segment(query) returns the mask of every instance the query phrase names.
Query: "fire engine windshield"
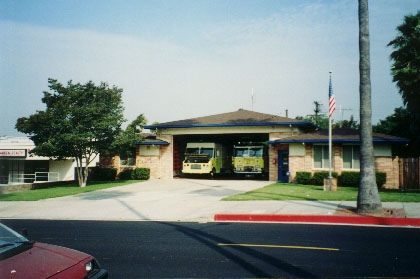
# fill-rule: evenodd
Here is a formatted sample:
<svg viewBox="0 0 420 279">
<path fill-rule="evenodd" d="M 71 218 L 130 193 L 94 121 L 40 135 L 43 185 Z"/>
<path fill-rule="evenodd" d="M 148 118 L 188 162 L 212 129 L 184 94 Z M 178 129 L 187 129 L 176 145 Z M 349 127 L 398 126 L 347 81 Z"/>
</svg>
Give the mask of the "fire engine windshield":
<svg viewBox="0 0 420 279">
<path fill-rule="evenodd" d="M 248 148 L 239 148 L 235 149 L 235 157 L 249 157 L 249 152 Z"/>
<path fill-rule="evenodd" d="M 261 148 L 251 148 L 250 151 L 250 157 L 263 157 L 263 149 Z"/>
<path fill-rule="evenodd" d="M 263 148 L 236 148 L 235 151 L 235 157 L 263 157 Z"/>
</svg>

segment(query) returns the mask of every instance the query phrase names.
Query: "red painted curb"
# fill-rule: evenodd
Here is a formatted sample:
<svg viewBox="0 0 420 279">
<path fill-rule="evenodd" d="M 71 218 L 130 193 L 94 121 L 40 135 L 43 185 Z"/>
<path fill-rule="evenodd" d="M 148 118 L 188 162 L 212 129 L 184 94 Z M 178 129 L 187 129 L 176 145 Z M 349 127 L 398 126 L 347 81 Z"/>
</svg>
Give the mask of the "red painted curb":
<svg viewBox="0 0 420 279">
<path fill-rule="evenodd" d="M 412 218 L 401 218 L 379 217 L 350 216 L 340 216 L 318 215 L 280 215 L 246 214 L 216 214 L 214 217 L 214 221 L 233 221 L 256 222 L 280 222 L 301 223 L 299 222 L 308 223 L 326 223 L 349 224 L 376 225 L 410 226 L 420 227 L 420 219 Z"/>
</svg>

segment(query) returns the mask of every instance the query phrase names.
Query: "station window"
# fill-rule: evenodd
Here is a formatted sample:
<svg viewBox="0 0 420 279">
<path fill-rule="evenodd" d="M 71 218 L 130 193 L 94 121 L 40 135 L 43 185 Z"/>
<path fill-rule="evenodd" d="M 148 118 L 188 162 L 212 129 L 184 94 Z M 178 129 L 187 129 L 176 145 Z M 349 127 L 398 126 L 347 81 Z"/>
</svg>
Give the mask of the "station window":
<svg viewBox="0 0 420 279">
<path fill-rule="evenodd" d="M 346 169 L 360 169 L 360 162 L 359 158 L 360 146 L 358 145 L 344 145 L 343 148 L 343 168 Z"/>
<path fill-rule="evenodd" d="M 314 167 L 314 168 L 321 169 L 325 169 L 329 168 L 329 149 L 328 145 L 314 145 L 313 151 Z"/>
</svg>

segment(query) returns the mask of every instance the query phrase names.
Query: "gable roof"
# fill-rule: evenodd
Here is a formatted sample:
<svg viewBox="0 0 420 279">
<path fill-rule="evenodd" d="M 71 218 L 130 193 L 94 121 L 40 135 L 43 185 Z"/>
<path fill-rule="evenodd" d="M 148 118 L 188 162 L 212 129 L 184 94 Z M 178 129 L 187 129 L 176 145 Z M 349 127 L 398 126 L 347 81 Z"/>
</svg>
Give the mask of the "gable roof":
<svg viewBox="0 0 420 279">
<path fill-rule="evenodd" d="M 328 130 L 319 130 L 319 131 L 311 133 L 302 134 L 294 136 L 287 137 L 282 139 L 271 141 L 266 142 L 270 144 L 283 143 L 328 143 Z M 343 142 L 360 142 L 360 137 L 359 130 L 349 129 L 344 129 L 341 128 L 337 129 L 332 129 L 332 142 L 336 143 Z M 373 142 L 407 142 L 410 140 L 394 136 L 377 133 L 373 133 Z"/>
<path fill-rule="evenodd" d="M 313 124 L 309 122 L 273 115 L 240 109 L 237 111 L 231 112 L 207 116 L 175 121 L 157 124 L 158 125 L 145 126 L 144 128 L 148 129 L 171 128 L 185 128 L 208 127 L 222 127 L 245 126 L 270 126 L 293 125 L 300 125 L 313 126 Z"/>
</svg>

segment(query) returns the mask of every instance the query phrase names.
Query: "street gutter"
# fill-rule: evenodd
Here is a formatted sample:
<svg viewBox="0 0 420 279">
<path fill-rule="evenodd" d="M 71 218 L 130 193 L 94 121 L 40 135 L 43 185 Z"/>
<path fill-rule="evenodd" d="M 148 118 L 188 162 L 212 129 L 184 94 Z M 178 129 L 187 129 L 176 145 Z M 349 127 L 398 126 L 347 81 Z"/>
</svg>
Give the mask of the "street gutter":
<svg viewBox="0 0 420 279">
<path fill-rule="evenodd" d="M 216 214 L 214 217 L 214 221 L 222 222 L 267 222 L 290 223 L 313 223 L 336 224 L 368 225 L 391 226 L 403 226 L 420 227 L 420 219 L 416 218 L 401 218 L 383 217 L 361 216 L 338 216 L 316 215 L 281 215 L 259 214 Z"/>
</svg>

